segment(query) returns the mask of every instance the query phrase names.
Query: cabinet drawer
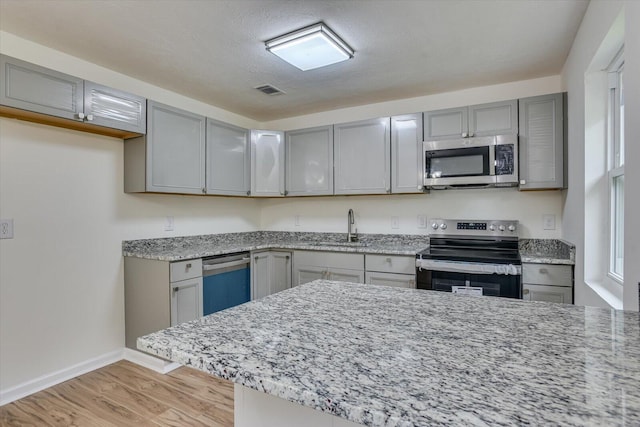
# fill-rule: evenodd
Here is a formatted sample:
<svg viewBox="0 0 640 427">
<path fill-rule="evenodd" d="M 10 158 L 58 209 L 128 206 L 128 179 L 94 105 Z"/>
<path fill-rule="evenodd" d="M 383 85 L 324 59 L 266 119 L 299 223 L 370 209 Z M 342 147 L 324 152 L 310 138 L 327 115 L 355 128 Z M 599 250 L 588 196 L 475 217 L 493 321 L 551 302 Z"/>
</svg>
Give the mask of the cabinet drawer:
<svg viewBox="0 0 640 427">
<path fill-rule="evenodd" d="M 304 265 L 319 266 L 333 268 L 339 268 L 360 270 L 364 270 L 364 254 L 358 254 L 339 252 L 304 251 L 303 251 L 294 251 L 294 262 L 299 265 Z"/>
<path fill-rule="evenodd" d="M 524 262 L 523 267 L 522 279 L 523 283 L 532 284 L 536 284 L 558 286 L 572 286 L 572 267 L 567 265 L 530 264 Z"/>
<path fill-rule="evenodd" d="M 541 285 L 537 285 L 523 284 L 523 300 L 528 301 L 539 301 L 569 304 L 573 304 L 572 287 L 565 287 Z"/>
<path fill-rule="evenodd" d="M 366 270 L 371 271 L 395 273 L 408 274 L 415 274 L 415 257 L 382 255 L 366 255 Z"/>
<path fill-rule="evenodd" d="M 202 276 L 202 259 L 191 259 L 193 260 L 188 260 L 170 263 L 170 281 L 173 282 L 189 279 Z"/>
<path fill-rule="evenodd" d="M 416 288 L 416 284 L 415 275 L 401 274 L 394 273 L 372 272 L 367 271 L 365 274 L 365 283 L 369 284 L 390 286 L 394 287 L 411 288 Z"/>
</svg>

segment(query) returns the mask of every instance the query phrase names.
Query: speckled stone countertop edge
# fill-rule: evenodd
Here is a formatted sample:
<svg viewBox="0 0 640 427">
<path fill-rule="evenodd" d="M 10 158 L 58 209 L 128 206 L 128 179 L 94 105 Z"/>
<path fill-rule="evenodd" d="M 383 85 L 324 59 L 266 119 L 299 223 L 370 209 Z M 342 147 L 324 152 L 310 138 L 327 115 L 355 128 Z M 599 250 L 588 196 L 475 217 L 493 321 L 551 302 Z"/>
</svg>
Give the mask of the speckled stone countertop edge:
<svg viewBox="0 0 640 427">
<path fill-rule="evenodd" d="M 521 262 L 524 263 L 543 264 L 566 265 L 575 265 L 575 261 L 570 259 L 564 258 L 550 258 L 542 256 L 526 255 L 521 255 Z"/>
</svg>

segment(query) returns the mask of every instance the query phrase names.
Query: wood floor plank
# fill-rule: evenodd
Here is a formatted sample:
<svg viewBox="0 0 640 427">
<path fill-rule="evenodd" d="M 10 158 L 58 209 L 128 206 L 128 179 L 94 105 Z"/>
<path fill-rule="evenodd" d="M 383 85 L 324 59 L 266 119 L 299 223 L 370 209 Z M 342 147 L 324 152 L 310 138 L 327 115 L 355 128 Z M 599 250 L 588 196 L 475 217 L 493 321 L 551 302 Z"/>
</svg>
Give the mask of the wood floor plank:
<svg viewBox="0 0 640 427">
<path fill-rule="evenodd" d="M 126 361 L 120 361 L 78 377 L 9 404 L 0 407 L 0 426 L 5 427 L 21 426 L 53 427 L 72 426 L 84 427 L 145 426 L 180 426 L 232 427 L 234 420 L 234 392 L 232 383 L 190 368 L 181 367 L 166 376 Z"/>
<path fill-rule="evenodd" d="M 93 416 L 90 411 L 85 410 L 79 406 L 62 398 L 50 388 L 20 400 L 16 403 L 20 409 L 41 419 L 42 425 L 59 427 L 66 426 L 87 426 L 92 425 L 102 427 L 114 427 L 117 425 L 102 420 L 98 417 Z M 53 387 L 59 387 L 59 385 Z"/>
</svg>

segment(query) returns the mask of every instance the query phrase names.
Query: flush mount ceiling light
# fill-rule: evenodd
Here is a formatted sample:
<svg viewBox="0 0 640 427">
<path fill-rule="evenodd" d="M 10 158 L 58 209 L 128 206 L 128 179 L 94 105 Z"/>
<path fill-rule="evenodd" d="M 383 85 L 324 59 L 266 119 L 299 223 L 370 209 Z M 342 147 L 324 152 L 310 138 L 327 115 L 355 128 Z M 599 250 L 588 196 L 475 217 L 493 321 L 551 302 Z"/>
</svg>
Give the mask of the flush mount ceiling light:
<svg viewBox="0 0 640 427">
<path fill-rule="evenodd" d="M 348 60 L 354 56 L 354 51 L 323 23 L 318 23 L 270 40 L 266 42 L 266 49 L 292 65 L 304 71 L 318 68 Z"/>
</svg>

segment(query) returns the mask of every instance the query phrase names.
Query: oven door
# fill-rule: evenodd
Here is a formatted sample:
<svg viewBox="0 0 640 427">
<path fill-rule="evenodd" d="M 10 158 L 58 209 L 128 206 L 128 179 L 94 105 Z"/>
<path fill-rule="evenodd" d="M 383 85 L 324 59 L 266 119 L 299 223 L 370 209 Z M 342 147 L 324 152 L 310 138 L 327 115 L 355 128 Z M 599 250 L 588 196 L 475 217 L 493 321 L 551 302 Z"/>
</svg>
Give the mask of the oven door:
<svg viewBox="0 0 640 427">
<path fill-rule="evenodd" d="M 417 289 L 424 289 L 448 292 L 463 290 L 458 288 L 464 288 L 474 292 L 468 293 L 519 299 L 522 298 L 521 265 L 470 263 L 441 261 L 435 260 L 419 260 L 417 272 Z"/>
<path fill-rule="evenodd" d="M 471 185 L 495 185 L 495 137 L 480 137 L 455 140 L 439 141 L 428 141 L 423 143 L 425 163 L 424 185 L 430 187 L 466 186 Z"/>
</svg>

